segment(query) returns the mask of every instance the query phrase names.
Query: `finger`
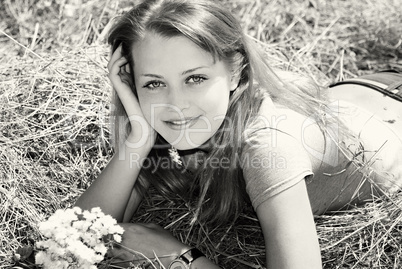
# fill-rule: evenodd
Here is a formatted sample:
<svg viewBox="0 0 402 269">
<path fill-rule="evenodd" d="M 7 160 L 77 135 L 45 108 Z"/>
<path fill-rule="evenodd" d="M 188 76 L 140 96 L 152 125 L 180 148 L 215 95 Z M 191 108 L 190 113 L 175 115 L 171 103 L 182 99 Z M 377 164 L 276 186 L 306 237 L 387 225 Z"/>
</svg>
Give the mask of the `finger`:
<svg viewBox="0 0 402 269">
<path fill-rule="evenodd" d="M 124 64 L 126 65 L 120 66 L 120 72 L 118 72 L 122 75 L 128 75 L 131 73 L 127 72 L 127 70 L 128 64 Z"/>
<path fill-rule="evenodd" d="M 121 71 L 121 67 L 127 64 L 127 59 L 124 57 L 122 57 L 118 59 L 109 67 L 109 73 L 113 75 L 119 75 L 117 74 Z"/>
<path fill-rule="evenodd" d="M 116 71 L 113 73 L 117 74 L 116 73 L 121 66 L 123 66 L 128 63 L 126 58 L 125 57 L 121 57 L 117 59 L 113 62 L 109 62 L 108 67 L 109 72 Z"/>
<path fill-rule="evenodd" d="M 111 59 L 113 55 L 113 46 L 110 46 L 109 53 L 109 57 L 108 61 L 110 62 Z"/>
<path fill-rule="evenodd" d="M 130 68 L 131 67 L 127 64 L 126 66 L 125 64 L 125 70 L 127 73 L 131 73 Z"/>
<path fill-rule="evenodd" d="M 118 58 L 122 57 L 122 45 L 120 44 L 117 48 L 112 54 L 111 60 L 112 62 L 118 59 Z"/>
<path fill-rule="evenodd" d="M 115 62 L 115 63 L 110 69 L 109 75 L 108 76 L 112 83 L 115 90 L 120 91 L 131 92 L 134 86 L 133 80 L 130 73 L 125 72 L 125 65 L 127 65 L 127 60 L 123 57 Z"/>
<path fill-rule="evenodd" d="M 154 230 L 159 230 L 161 231 L 166 229 L 163 229 L 163 227 L 155 223 L 138 223 L 138 225 L 140 225 L 149 229 Z"/>
<path fill-rule="evenodd" d="M 116 243 L 117 244 L 113 244 L 113 246 L 108 249 L 106 255 L 108 257 L 112 257 L 115 259 L 125 260 L 128 258 L 129 254 L 124 248 L 122 248 L 120 244 Z"/>
<path fill-rule="evenodd" d="M 121 55 L 122 48 L 121 44 L 115 51 L 112 55 L 112 56 L 108 64 L 108 69 L 110 70 L 113 65 L 114 67 L 115 62 L 121 58 L 122 58 L 122 53 Z"/>
<path fill-rule="evenodd" d="M 112 84 L 118 95 L 128 115 L 139 115 L 142 113 L 139 108 L 138 100 L 132 91 L 132 87 L 134 87 L 133 83 L 131 76 L 132 75 L 126 72 L 125 73 L 125 69 L 124 65 L 127 65 L 127 61 L 125 57 L 121 57 L 120 59 L 116 60 L 110 68 L 109 75 L 109 79 L 111 80 Z"/>
<path fill-rule="evenodd" d="M 134 89 L 135 85 L 134 86 L 133 80 L 130 73 L 127 73 L 124 69 L 126 68 L 122 67 L 121 66 L 121 70 L 118 74 L 122 82 L 129 86 L 130 89 Z"/>
<path fill-rule="evenodd" d="M 106 256 L 110 258 L 113 258 L 113 260 L 122 262 L 124 261 L 139 262 L 147 260 L 145 256 L 140 254 L 133 251 L 129 251 L 124 248 L 118 246 L 108 249 Z"/>
</svg>

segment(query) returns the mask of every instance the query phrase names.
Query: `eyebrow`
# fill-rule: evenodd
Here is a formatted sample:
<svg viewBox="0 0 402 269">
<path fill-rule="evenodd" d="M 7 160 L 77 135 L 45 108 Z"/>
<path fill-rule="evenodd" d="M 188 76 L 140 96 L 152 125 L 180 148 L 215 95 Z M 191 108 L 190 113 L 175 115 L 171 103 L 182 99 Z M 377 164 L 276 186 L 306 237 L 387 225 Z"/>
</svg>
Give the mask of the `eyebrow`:
<svg viewBox="0 0 402 269">
<path fill-rule="evenodd" d="M 199 69 L 206 68 L 209 66 L 201 66 L 199 67 L 193 68 L 185 71 L 181 74 L 184 75 L 186 75 L 187 74 L 195 71 Z"/>
<path fill-rule="evenodd" d="M 209 66 L 201 66 L 199 67 L 193 68 L 185 71 L 181 73 L 183 74 L 181 75 L 187 75 L 185 74 L 191 73 L 199 69 L 206 68 Z M 142 76 L 163 79 L 163 76 L 162 76 L 155 74 L 142 74 Z"/>
<path fill-rule="evenodd" d="M 154 74 L 143 74 L 140 76 L 151 77 L 163 79 L 163 76 L 158 75 Z"/>
</svg>

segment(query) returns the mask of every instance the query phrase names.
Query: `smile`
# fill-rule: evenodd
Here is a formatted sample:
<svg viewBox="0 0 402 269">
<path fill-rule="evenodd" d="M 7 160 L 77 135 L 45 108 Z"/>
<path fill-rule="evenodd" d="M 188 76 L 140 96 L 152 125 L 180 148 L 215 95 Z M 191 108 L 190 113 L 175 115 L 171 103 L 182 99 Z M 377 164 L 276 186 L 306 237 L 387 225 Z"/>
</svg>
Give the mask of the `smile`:
<svg viewBox="0 0 402 269">
<path fill-rule="evenodd" d="M 169 127 L 175 130 L 179 130 L 192 127 L 198 120 L 200 117 L 201 116 L 197 116 L 199 117 L 187 118 L 180 120 L 163 121 L 169 126 Z"/>
</svg>

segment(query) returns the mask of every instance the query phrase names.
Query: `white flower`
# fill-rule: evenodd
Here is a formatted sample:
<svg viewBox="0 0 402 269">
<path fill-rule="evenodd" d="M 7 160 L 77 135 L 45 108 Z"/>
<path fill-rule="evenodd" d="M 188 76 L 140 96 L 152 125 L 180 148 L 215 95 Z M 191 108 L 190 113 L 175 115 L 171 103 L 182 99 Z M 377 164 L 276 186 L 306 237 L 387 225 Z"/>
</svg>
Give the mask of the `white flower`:
<svg viewBox="0 0 402 269">
<path fill-rule="evenodd" d="M 117 234 L 114 234 L 113 237 L 114 241 L 118 242 L 119 244 L 122 240 L 122 239 L 121 235 Z"/>
<path fill-rule="evenodd" d="M 39 251 L 35 256 L 35 260 L 36 264 L 40 265 L 45 263 L 45 260 L 48 258 L 45 252 L 43 251 Z"/>
<path fill-rule="evenodd" d="M 93 214 L 87 210 L 86 210 L 84 211 L 83 211 L 82 215 L 83 219 L 85 219 L 87 221 L 91 222 L 96 219 L 96 215 Z"/>
<path fill-rule="evenodd" d="M 105 255 L 108 249 L 104 244 L 99 244 L 95 246 L 94 245 L 94 250 L 98 253 L 99 253 L 103 256 Z"/>
<path fill-rule="evenodd" d="M 109 234 L 122 234 L 124 233 L 124 229 L 120 226 L 119 225 L 115 225 L 109 228 Z"/>
<path fill-rule="evenodd" d="M 39 251 L 38 251 L 35 257 L 37 264 L 41 265 L 45 269 L 56 268 L 77 269 L 86 268 L 96 269 L 98 264 L 103 260 L 110 244 L 105 245 L 104 238 L 111 237 L 116 241 L 121 243 L 121 235 L 125 230 L 117 225 L 117 221 L 110 216 L 105 214 L 98 208 L 94 208 L 90 211 L 87 210 L 83 211 L 77 207 L 71 209 L 58 210 L 46 221 L 39 224 L 39 230 L 46 239 L 35 244 Z"/>
<path fill-rule="evenodd" d="M 93 247 L 98 244 L 99 244 L 100 240 L 101 240 L 99 236 L 95 236 L 97 235 L 92 233 L 87 232 L 87 233 L 82 234 L 81 238 L 83 242 L 84 242 L 90 246 Z"/>
<path fill-rule="evenodd" d="M 95 207 L 91 209 L 91 213 L 93 213 L 97 215 L 98 216 L 102 215 L 103 217 L 104 213 L 101 211 L 100 207 Z"/>
<path fill-rule="evenodd" d="M 72 208 L 74 212 L 78 215 L 81 215 L 82 213 L 82 209 L 78 207 L 73 207 L 75 208 Z"/>
</svg>

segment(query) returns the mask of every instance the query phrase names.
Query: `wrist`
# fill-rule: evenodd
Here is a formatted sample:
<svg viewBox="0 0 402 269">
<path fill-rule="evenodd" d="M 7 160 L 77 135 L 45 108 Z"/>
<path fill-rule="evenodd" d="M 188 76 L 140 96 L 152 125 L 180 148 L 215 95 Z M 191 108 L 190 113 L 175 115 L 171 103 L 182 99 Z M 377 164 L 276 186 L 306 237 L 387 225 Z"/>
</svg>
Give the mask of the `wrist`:
<svg viewBox="0 0 402 269">
<path fill-rule="evenodd" d="M 197 262 L 196 264 L 197 266 L 198 260 L 205 257 L 203 253 L 197 249 L 195 248 L 188 248 L 180 254 L 176 256 L 176 258 L 172 261 L 170 263 L 168 267 L 168 269 L 181 269 L 200 268 L 196 266 L 192 266 L 195 262 Z M 205 260 L 203 263 L 201 260 L 201 264 L 205 264 Z"/>
<path fill-rule="evenodd" d="M 145 134 L 146 133 L 139 134 L 139 135 L 132 132 L 125 138 L 124 145 L 126 148 L 135 149 L 141 149 L 143 148 L 148 150 L 149 151 L 151 150 L 155 143 L 157 134 L 155 133 L 157 132 L 152 132 Z"/>
<path fill-rule="evenodd" d="M 131 138 L 129 135 L 124 141 L 121 141 L 116 149 L 116 155 L 118 156 L 119 160 L 130 161 L 131 165 L 136 164 L 136 166 L 141 167 L 143 162 L 151 151 L 154 144 L 149 141 L 145 141 L 140 143 L 134 141 L 136 141 L 137 140 Z"/>
<path fill-rule="evenodd" d="M 129 117 L 131 118 L 129 119 L 134 120 L 130 122 L 131 126 L 127 139 L 134 143 L 140 143 L 146 141 L 152 141 L 154 142 L 156 138 L 156 131 L 147 123 L 145 119 L 139 116 L 138 116 L 133 115 Z"/>
<path fill-rule="evenodd" d="M 152 147 L 155 142 L 156 138 L 156 134 L 153 132 L 136 134 L 132 132 L 131 133 L 130 132 L 126 138 L 125 143 L 126 144 L 133 145 L 138 148 L 144 146 L 149 145 Z"/>
</svg>

